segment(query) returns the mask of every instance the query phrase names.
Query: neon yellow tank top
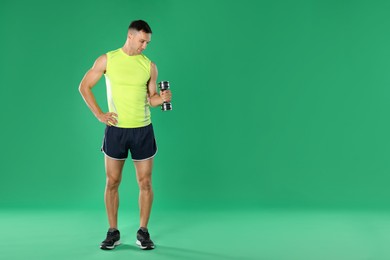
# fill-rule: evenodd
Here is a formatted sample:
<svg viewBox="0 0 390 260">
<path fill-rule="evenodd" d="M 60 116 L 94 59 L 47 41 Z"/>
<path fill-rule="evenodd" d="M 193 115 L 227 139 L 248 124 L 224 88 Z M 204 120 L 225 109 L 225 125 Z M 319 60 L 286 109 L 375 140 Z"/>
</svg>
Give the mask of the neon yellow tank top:
<svg viewBox="0 0 390 260">
<path fill-rule="evenodd" d="M 150 67 L 151 61 L 145 56 L 143 54 L 131 56 L 127 55 L 121 48 L 107 53 L 107 60 L 105 76 L 106 82 L 108 107 L 110 112 L 115 112 L 118 116 L 118 122 L 117 127 L 126 128 L 132 128 L 148 126 L 151 122 L 149 105 L 147 99 L 147 83 L 150 78 Z"/>
</svg>

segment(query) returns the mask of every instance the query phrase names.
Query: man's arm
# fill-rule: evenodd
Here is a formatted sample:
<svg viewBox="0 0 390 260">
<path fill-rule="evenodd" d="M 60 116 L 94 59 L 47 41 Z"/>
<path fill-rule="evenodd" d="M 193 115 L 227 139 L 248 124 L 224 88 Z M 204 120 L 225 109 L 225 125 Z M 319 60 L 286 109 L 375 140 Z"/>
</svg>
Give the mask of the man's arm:
<svg viewBox="0 0 390 260">
<path fill-rule="evenodd" d="M 167 90 L 160 92 L 160 96 L 157 92 L 157 89 L 156 82 L 158 74 L 157 66 L 152 62 L 151 65 L 151 75 L 150 79 L 148 83 L 148 94 L 149 104 L 154 107 L 161 105 L 164 102 L 170 102 L 171 98 L 171 91 Z"/>
<path fill-rule="evenodd" d="M 90 109 L 100 122 L 109 125 L 116 125 L 117 121 L 116 119 L 117 115 L 114 113 L 104 113 L 100 108 L 97 103 L 93 93 L 92 89 L 96 84 L 105 72 L 106 69 L 107 59 L 106 55 L 104 54 L 97 59 L 91 69 L 86 73 L 79 86 L 79 90 L 83 98 Z"/>
</svg>

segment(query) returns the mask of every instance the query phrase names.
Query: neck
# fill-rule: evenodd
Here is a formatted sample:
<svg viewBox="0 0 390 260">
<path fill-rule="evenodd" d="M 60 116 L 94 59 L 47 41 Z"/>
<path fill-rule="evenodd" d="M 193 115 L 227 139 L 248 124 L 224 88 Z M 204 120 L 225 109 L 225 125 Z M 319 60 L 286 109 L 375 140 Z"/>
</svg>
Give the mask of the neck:
<svg viewBox="0 0 390 260">
<path fill-rule="evenodd" d="M 122 48 L 123 52 L 130 56 L 133 56 L 138 54 L 138 53 L 130 48 L 128 43 L 126 42 L 124 46 Z"/>
</svg>

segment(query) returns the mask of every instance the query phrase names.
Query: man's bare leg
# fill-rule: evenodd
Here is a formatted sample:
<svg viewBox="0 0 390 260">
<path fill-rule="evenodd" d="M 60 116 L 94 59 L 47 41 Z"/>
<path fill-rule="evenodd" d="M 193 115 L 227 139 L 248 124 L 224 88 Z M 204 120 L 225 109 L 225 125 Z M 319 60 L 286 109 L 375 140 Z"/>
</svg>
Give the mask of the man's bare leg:
<svg viewBox="0 0 390 260">
<path fill-rule="evenodd" d="M 136 170 L 137 181 L 139 186 L 139 197 L 140 219 L 140 227 L 148 228 L 147 227 L 151 211 L 153 200 L 152 180 L 151 179 L 152 176 L 153 158 L 147 160 L 141 161 L 134 161 L 134 163 Z"/>
<path fill-rule="evenodd" d="M 121 181 L 122 175 L 122 171 L 125 161 L 126 160 L 116 160 L 105 156 L 106 183 L 105 194 L 105 202 L 108 219 L 109 227 L 117 229 L 117 217 L 118 213 L 119 201 L 118 189 Z"/>
</svg>

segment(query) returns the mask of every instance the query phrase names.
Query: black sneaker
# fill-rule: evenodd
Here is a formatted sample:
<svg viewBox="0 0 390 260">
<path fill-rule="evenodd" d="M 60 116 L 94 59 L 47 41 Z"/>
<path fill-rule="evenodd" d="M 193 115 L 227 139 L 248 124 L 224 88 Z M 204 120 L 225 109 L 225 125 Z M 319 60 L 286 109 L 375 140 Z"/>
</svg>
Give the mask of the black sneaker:
<svg viewBox="0 0 390 260">
<path fill-rule="evenodd" d="M 153 242 L 150 238 L 150 235 L 148 231 L 145 232 L 140 229 L 139 229 L 137 233 L 137 239 L 136 243 L 141 249 L 146 250 L 154 249 L 155 247 Z"/>
<path fill-rule="evenodd" d="M 116 248 L 114 247 L 120 244 L 120 234 L 119 230 L 116 230 L 111 232 L 109 231 L 107 232 L 107 236 L 105 240 L 101 243 L 100 248 L 104 250 L 110 250 Z"/>
</svg>

